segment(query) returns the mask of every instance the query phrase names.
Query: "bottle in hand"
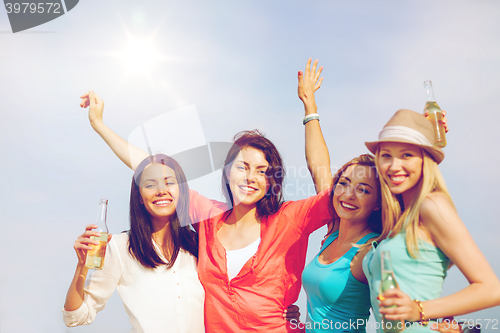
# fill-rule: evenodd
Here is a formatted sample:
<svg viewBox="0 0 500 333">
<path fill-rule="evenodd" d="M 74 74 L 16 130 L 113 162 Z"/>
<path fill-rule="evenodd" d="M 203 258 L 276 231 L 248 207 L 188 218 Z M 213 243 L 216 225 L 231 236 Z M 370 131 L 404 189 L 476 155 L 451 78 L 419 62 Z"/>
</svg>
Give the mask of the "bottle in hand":
<svg viewBox="0 0 500 333">
<path fill-rule="evenodd" d="M 446 144 L 445 130 L 441 121 L 442 119 L 442 112 L 435 100 L 432 83 L 430 80 L 424 82 L 424 87 L 426 91 L 427 97 L 427 101 L 423 112 L 429 111 L 428 118 L 433 125 L 435 136 L 434 145 L 439 148 L 445 148 Z"/>
<path fill-rule="evenodd" d="M 94 230 L 98 232 L 102 235 L 100 237 L 92 236 L 90 238 L 99 241 L 99 245 L 91 245 L 94 249 L 87 251 L 87 256 L 85 266 L 90 269 L 102 269 L 104 262 L 108 236 L 108 231 L 106 221 L 108 200 L 102 198 L 99 203 L 99 209 L 96 224 L 98 228 Z"/>
<path fill-rule="evenodd" d="M 381 300 L 383 299 L 382 294 L 386 291 L 399 288 L 395 279 L 394 272 L 392 268 L 392 264 L 390 256 L 390 251 L 382 251 L 381 256 L 381 271 L 382 275 L 379 293 L 379 297 Z M 384 315 L 383 328 L 382 326 L 384 332 L 399 332 L 403 331 L 405 326 L 403 321 L 386 320 Z M 394 305 L 390 307 L 397 307 Z"/>
</svg>

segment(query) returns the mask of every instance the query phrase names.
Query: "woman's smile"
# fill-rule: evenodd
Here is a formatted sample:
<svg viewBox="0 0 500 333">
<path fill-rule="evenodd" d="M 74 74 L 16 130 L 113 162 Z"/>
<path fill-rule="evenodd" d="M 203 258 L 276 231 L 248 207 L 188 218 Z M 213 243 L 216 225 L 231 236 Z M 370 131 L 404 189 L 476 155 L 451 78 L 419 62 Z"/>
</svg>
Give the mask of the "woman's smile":
<svg viewBox="0 0 500 333">
<path fill-rule="evenodd" d="M 355 206 L 347 203 L 343 201 L 340 201 L 342 207 L 347 209 L 350 210 L 355 210 L 359 208 Z"/>
<path fill-rule="evenodd" d="M 388 175 L 393 185 L 397 186 L 403 183 L 407 178 L 407 176 L 405 175 Z"/>
<path fill-rule="evenodd" d="M 252 194 L 257 191 L 258 191 L 258 189 L 250 186 L 245 185 L 241 185 L 239 186 L 238 186 L 242 191 L 243 192 L 250 194 Z"/>
<path fill-rule="evenodd" d="M 161 200 L 157 200 L 153 201 L 153 204 L 160 207 L 165 207 L 172 203 L 174 201 L 171 199 L 159 199 Z"/>
</svg>

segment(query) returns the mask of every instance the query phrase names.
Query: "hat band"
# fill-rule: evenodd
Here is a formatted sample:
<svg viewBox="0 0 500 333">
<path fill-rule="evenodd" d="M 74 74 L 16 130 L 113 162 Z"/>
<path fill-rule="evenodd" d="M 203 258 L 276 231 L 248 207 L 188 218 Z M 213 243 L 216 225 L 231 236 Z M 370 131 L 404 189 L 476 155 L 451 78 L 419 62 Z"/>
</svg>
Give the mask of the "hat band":
<svg viewBox="0 0 500 333">
<path fill-rule="evenodd" d="M 385 126 L 379 135 L 379 141 L 389 138 L 397 138 L 406 140 L 414 143 L 420 145 L 432 146 L 428 139 L 420 132 L 411 128 L 403 126 Z"/>
</svg>

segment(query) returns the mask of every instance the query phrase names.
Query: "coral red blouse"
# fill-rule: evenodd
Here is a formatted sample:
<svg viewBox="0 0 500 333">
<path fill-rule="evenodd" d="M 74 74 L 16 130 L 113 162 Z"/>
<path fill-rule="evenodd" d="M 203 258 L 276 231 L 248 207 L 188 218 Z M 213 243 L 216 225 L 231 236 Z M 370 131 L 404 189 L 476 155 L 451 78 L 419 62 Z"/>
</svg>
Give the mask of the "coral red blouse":
<svg viewBox="0 0 500 333">
<path fill-rule="evenodd" d="M 276 214 L 261 218 L 261 242 L 256 253 L 243 267 L 235 278 L 228 280 L 225 250 L 216 235 L 229 213 L 227 204 L 207 199 L 195 191 L 191 191 L 190 213 L 193 222 L 201 221 L 195 225 L 199 233 L 199 248 L 198 271 L 199 277 L 205 289 L 205 327 L 207 333 L 236 332 L 302 332 L 296 325 L 285 321 L 282 316 L 283 311 L 297 300 L 301 285 L 301 274 L 304 268 L 309 235 L 332 219 L 328 206 L 330 190 L 325 190 L 317 195 L 304 200 L 285 202 Z"/>
</svg>

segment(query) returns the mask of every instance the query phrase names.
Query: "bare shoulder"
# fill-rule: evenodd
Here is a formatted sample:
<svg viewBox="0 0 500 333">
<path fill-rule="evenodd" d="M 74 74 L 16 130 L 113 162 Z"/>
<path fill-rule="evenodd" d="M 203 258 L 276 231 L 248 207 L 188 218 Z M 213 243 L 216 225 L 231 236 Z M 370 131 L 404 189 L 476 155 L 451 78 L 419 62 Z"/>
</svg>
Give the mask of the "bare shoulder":
<svg viewBox="0 0 500 333">
<path fill-rule="evenodd" d="M 441 192 L 435 192 L 428 194 L 423 203 L 422 204 L 420 213 L 421 211 L 421 214 L 423 209 L 425 211 L 438 209 L 440 207 L 449 207 L 453 208 L 453 205 L 448 196 Z"/>
<path fill-rule="evenodd" d="M 431 238 L 439 244 L 439 239 L 448 237 L 454 235 L 456 236 L 456 232 L 466 232 L 466 229 L 449 197 L 441 192 L 435 192 L 430 194 L 426 197 L 419 210 L 420 216 L 420 222 L 426 231 L 430 233 Z"/>
<path fill-rule="evenodd" d="M 453 216 L 457 214 L 452 202 L 449 197 L 444 194 L 440 192 L 433 192 L 428 195 L 424 200 L 421 206 L 419 211 L 421 220 L 424 224 L 430 221 L 441 220 L 446 217 Z"/>
</svg>

